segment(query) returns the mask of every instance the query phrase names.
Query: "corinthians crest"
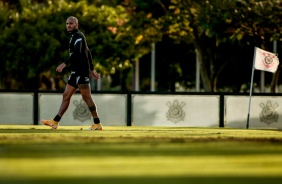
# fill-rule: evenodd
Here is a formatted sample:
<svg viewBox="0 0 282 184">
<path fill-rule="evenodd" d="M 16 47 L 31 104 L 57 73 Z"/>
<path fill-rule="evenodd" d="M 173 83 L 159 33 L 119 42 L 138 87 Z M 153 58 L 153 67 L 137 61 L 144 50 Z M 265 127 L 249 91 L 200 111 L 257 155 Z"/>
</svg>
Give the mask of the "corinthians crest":
<svg viewBox="0 0 282 184">
<path fill-rule="evenodd" d="M 277 122 L 278 118 L 278 114 L 275 110 L 278 106 L 278 104 L 277 103 L 273 104 L 269 101 L 268 100 L 266 104 L 260 103 L 260 107 L 262 108 L 262 112 L 260 114 L 260 121 L 263 122 L 264 122 L 269 125 L 274 122 Z"/>
<path fill-rule="evenodd" d="M 166 103 L 166 104 L 169 108 L 168 112 L 166 114 L 168 120 L 173 122 L 176 123 L 182 120 L 183 121 L 185 116 L 185 112 L 184 114 L 182 107 L 186 104 L 183 102 L 182 102 L 179 104 L 178 100 L 174 100 L 173 103 L 169 102 Z"/>
<path fill-rule="evenodd" d="M 87 105 L 82 98 L 79 103 L 76 99 L 74 102 L 73 102 L 76 107 L 76 108 L 73 113 L 74 119 L 76 119 L 82 122 L 83 122 L 88 119 L 91 119 L 91 114 Z"/>
<path fill-rule="evenodd" d="M 255 47 L 255 69 L 257 69 L 272 72 L 274 73 L 276 71 L 279 64 L 279 60 L 277 54 L 269 52 L 266 51 L 257 47 Z"/>
</svg>

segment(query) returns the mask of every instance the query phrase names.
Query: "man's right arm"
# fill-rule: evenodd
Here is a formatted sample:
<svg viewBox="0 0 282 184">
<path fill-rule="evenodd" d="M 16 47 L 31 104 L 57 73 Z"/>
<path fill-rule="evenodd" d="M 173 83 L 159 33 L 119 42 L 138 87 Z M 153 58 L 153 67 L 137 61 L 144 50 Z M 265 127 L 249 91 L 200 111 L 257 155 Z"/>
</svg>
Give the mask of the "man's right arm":
<svg viewBox="0 0 282 184">
<path fill-rule="evenodd" d="M 64 63 L 60 64 L 56 69 L 56 71 L 61 72 L 62 72 L 62 71 L 66 66 L 66 64 Z"/>
</svg>

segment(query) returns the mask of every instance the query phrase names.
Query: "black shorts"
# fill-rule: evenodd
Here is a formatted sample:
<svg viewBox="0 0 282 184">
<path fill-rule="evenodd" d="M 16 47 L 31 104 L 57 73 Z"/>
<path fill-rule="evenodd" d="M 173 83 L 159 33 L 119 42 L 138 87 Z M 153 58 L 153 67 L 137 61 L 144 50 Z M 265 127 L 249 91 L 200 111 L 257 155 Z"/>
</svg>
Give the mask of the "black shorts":
<svg viewBox="0 0 282 184">
<path fill-rule="evenodd" d="M 69 75 L 68 81 L 67 83 L 75 88 L 78 88 L 78 84 L 89 84 L 89 74 L 85 75 L 78 75 L 74 72 L 71 72 L 70 77 Z"/>
</svg>

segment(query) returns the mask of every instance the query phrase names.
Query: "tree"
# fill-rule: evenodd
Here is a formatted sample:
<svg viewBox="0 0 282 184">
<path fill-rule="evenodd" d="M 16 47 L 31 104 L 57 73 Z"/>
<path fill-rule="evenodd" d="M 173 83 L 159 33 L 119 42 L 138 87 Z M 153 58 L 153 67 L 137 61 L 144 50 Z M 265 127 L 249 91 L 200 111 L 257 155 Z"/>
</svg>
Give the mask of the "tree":
<svg viewBox="0 0 282 184">
<path fill-rule="evenodd" d="M 13 78 L 23 85 L 21 88 L 25 89 L 29 88 L 36 89 L 37 86 L 32 87 L 31 85 L 40 73 L 46 70 L 55 71 L 55 67 L 61 62 L 68 57 L 68 45 L 69 37 L 66 33 L 64 23 L 67 17 L 71 15 L 78 17 L 80 28 L 87 36 L 88 45 L 93 53 L 93 59 L 97 70 L 103 73 L 111 73 L 131 67 L 132 63 L 136 57 L 141 57 L 143 53 L 147 52 L 146 46 L 144 47 L 146 40 L 141 33 L 147 31 L 136 31 L 139 29 L 137 21 L 131 24 L 128 12 L 121 6 L 117 6 L 113 7 L 104 5 L 96 6 L 88 4 L 87 1 L 69 2 L 62 0 L 60 1 L 50 1 L 32 4 L 30 1 L 23 1 L 14 8 L 2 4 L 1 8 L 6 11 L 1 11 L 1 16 L 3 13 L 3 23 L 1 20 L 1 25 L 4 31 L 0 36 L 1 62 L 1 77 Z M 14 11 L 9 11 L 10 7 Z M 33 79 L 32 82 L 27 79 Z"/>
<path fill-rule="evenodd" d="M 218 57 L 219 55 L 219 46 L 228 42 L 234 42 L 238 41 L 243 42 L 249 45 L 265 45 L 279 33 L 279 26 L 281 23 L 277 22 L 280 12 L 280 2 L 275 0 L 270 1 L 246 0 L 222 0 L 204 1 L 182 0 L 171 0 L 172 4 L 168 13 L 167 20 L 169 29 L 168 32 L 172 37 L 186 41 L 188 43 L 193 43 L 198 52 L 197 52 L 201 67 L 201 75 L 205 92 L 206 91 L 216 91 L 216 83 L 219 74 L 223 69 L 231 58 L 226 58 L 224 63 L 219 63 Z M 273 8 L 278 11 L 273 12 Z"/>
</svg>

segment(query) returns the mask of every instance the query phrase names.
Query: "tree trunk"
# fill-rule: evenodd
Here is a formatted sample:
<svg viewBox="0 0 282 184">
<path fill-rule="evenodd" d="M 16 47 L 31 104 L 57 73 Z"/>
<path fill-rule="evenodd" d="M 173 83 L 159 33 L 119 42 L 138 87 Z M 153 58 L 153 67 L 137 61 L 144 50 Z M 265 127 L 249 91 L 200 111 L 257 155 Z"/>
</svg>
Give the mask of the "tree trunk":
<svg viewBox="0 0 282 184">
<path fill-rule="evenodd" d="M 277 71 L 273 74 L 272 80 L 270 85 L 270 89 L 271 93 L 276 93 L 278 92 L 277 89 L 278 80 L 280 72 L 280 71 L 282 68 L 282 64 L 279 64 Z"/>
<path fill-rule="evenodd" d="M 199 60 L 200 66 L 200 71 L 202 82 L 204 89 L 205 92 L 212 92 L 211 80 L 209 75 L 208 68 L 209 64 L 208 61 L 205 56 L 205 53 L 202 48 L 196 46 L 196 47 L 199 52 L 196 52 L 197 56 Z"/>
</svg>

